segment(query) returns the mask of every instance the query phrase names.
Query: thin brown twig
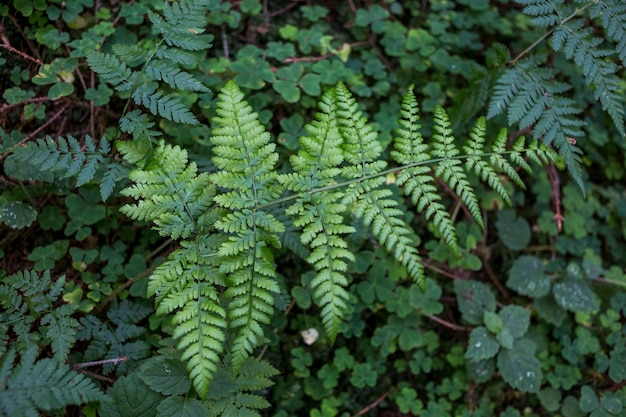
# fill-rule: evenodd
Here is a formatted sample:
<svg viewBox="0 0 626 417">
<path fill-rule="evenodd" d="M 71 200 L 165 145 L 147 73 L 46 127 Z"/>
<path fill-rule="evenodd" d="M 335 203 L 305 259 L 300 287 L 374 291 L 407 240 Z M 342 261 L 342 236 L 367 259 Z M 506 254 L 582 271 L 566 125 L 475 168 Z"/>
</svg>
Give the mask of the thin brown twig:
<svg viewBox="0 0 626 417">
<path fill-rule="evenodd" d="M 356 414 L 355 413 L 352 417 L 362 416 L 363 415 L 376 407 L 389 395 L 389 391 L 387 391 L 372 403 L 367 406 L 361 410 Z"/>
<path fill-rule="evenodd" d="M 555 214 L 553 217 L 557 224 L 557 228 L 559 232 L 562 230 L 562 226 L 565 219 L 561 211 L 560 186 L 560 178 L 558 172 L 555 167 L 553 163 L 548 164 L 548 174 L 550 181 L 552 185 L 552 195 L 554 203 L 555 210 Z"/>
<path fill-rule="evenodd" d="M 483 260 L 483 263 L 485 271 L 490 278 L 493 283 L 501 294 L 507 301 L 510 298 L 508 293 L 489 264 L 486 260 Z"/>
<path fill-rule="evenodd" d="M 298 5 L 298 2 L 294 1 L 292 2 L 286 6 L 273 12 L 267 14 L 267 17 L 270 19 L 286 12 L 297 5 Z"/>
<path fill-rule="evenodd" d="M 457 331 L 471 331 L 472 329 L 470 328 L 458 325 L 445 320 L 437 316 L 433 315 L 429 315 L 428 318 L 444 326 Z"/>
</svg>

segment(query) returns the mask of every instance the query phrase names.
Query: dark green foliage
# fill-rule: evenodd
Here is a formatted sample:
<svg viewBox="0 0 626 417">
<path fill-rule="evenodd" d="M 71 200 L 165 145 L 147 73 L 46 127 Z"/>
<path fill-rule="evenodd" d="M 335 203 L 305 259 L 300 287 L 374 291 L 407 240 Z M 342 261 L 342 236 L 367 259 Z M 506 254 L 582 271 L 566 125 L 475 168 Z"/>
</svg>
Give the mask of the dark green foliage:
<svg viewBox="0 0 626 417">
<path fill-rule="evenodd" d="M 14 0 L 0 7 L 0 169 L 0 415 L 195 416 L 199 415 L 348 417 L 353 415 L 490 416 L 605 416 L 625 413 L 626 347 L 622 319 L 626 309 L 624 262 L 626 223 L 624 151 L 623 67 L 626 62 L 626 8 L 621 0 L 422 1 L 272 2 L 257 0 L 108 1 Z"/>
</svg>

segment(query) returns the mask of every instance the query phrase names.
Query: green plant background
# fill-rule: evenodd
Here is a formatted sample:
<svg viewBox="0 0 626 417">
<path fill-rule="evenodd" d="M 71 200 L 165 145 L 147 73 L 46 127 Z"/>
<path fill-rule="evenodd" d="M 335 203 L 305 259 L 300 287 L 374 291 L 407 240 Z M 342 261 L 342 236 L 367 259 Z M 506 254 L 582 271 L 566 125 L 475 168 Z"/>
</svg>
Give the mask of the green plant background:
<svg viewBox="0 0 626 417">
<path fill-rule="evenodd" d="M 249 0 L 165 3 L 161 0 L 115 1 L 13 0 L 0 7 L 0 159 L 3 171 L 0 180 L 0 415 L 172 416 L 176 415 L 377 416 L 626 416 L 626 291 L 626 206 L 623 101 L 626 54 L 626 8 L 621 1 L 471 1 L 467 0 L 306 2 Z M 465 200 L 439 179 L 435 191 L 454 224 L 458 255 L 433 221 L 418 215 L 414 200 L 401 198 L 400 172 L 389 172 L 385 182 L 411 230 L 425 271 L 424 292 L 411 279 L 405 267 L 375 239 L 370 228 L 350 213 L 342 221 L 354 228 L 344 239 L 355 260 L 347 263 L 347 308 L 336 335 L 327 334 L 312 288 L 315 273 L 305 260 L 310 250 L 279 208 L 273 214 L 287 226 L 272 257 L 279 289 L 274 295 L 274 310 L 250 359 L 233 372 L 229 358 L 220 358 L 207 397 L 200 396 L 171 336 L 175 328 L 170 315 L 157 313 L 148 278 L 179 247 L 176 236 L 159 234 L 145 218 L 134 218 L 121 207 L 135 202 L 121 191 L 130 186 L 129 171 L 148 167 L 160 141 L 184 150 L 199 172 L 214 176 L 220 167 L 212 160 L 219 93 L 230 80 L 237 84 L 276 145 L 276 173 L 289 173 L 289 158 L 298 153 L 322 95 L 341 83 L 351 92 L 384 150 L 381 159 L 390 162 L 404 96 L 411 85 L 419 104 L 423 138 L 433 138 L 439 106 L 446 108 L 460 150 L 479 116 L 487 116 L 486 139 L 489 148 L 506 127 L 507 150 L 522 136 L 552 145 L 560 158 L 541 166 L 529 159 L 532 175 L 520 170 L 521 189 L 508 172 L 498 178 L 511 201 L 468 174 L 484 229 Z"/>
</svg>

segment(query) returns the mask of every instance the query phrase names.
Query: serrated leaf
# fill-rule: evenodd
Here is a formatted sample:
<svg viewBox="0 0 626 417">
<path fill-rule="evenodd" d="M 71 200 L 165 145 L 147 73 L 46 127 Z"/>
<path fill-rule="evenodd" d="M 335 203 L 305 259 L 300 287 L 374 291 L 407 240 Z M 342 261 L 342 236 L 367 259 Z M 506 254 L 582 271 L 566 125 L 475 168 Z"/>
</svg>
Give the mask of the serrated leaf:
<svg viewBox="0 0 626 417">
<path fill-rule="evenodd" d="M 549 279 L 544 273 L 543 263 L 538 257 L 529 255 L 523 255 L 516 260 L 509 272 L 509 277 L 506 283 L 508 287 L 516 291 L 520 294 L 536 298 L 545 296 L 549 293 L 551 284 Z"/>
<path fill-rule="evenodd" d="M 572 312 L 591 313 L 599 310 L 600 304 L 597 296 L 586 282 L 577 280 L 569 280 L 564 282 L 560 282 L 554 285 L 553 290 L 553 294 L 556 301 L 563 308 Z"/>
<path fill-rule="evenodd" d="M 207 414 L 207 408 L 198 400 L 194 398 L 190 398 L 179 396 L 171 396 L 173 397 L 168 397 L 161 401 L 157 408 L 157 417 L 192 417 L 203 416 Z"/>
<path fill-rule="evenodd" d="M 13 229 L 21 229 L 29 226 L 37 219 L 37 211 L 30 205 L 17 201 L 9 201 L 0 207 L 0 221 Z"/>
<path fill-rule="evenodd" d="M 142 365 L 139 376 L 151 389 L 165 395 L 183 395 L 190 389 L 191 383 L 188 378 L 185 366 L 182 362 L 161 356 L 151 359 Z"/>
<path fill-rule="evenodd" d="M 475 325 L 479 325 L 483 323 L 484 311 L 494 311 L 496 306 L 494 293 L 486 285 L 480 282 L 472 280 L 454 280 L 454 288 L 458 304 L 463 317 L 468 322 Z"/>
<path fill-rule="evenodd" d="M 137 417 L 156 417 L 157 413 L 157 407 L 161 400 L 161 396 L 147 387 L 140 379 L 135 372 L 127 376 L 123 376 L 118 379 L 114 385 L 107 390 L 107 396 L 111 400 L 102 402 L 99 415 L 102 417 L 126 417 L 130 416 Z"/>
<path fill-rule="evenodd" d="M 495 356 L 500 348 L 500 345 L 494 336 L 484 326 L 480 326 L 474 329 L 473 329 L 470 335 L 468 346 L 465 356 L 468 359 L 477 361 L 491 358 Z"/>
<path fill-rule="evenodd" d="M 538 392 L 543 376 L 541 369 L 541 364 L 538 359 L 534 356 L 534 343 L 523 339 L 514 342 L 513 349 L 502 349 L 498 354 L 497 361 L 497 365 L 503 379 L 512 387 L 525 392 Z"/>
<path fill-rule="evenodd" d="M 513 338 L 519 338 L 525 335 L 528 330 L 530 322 L 530 311 L 517 305 L 507 305 L 499 312 L 499 316 L 501 317 L 505 327 L 509 330 Z"/>
<path fill-rule="evenodd" d="M 479 383 L 483 383 L 488 381 L 492 376 L 495 371 L 496 367 L 495 362 L 495 358 L 490 358 L 485 360 L 467 360 L 466 365 L 468 376 L 472 381 Z"/>
<path fill-rule="evenodd" d="M 529 223 L 524 219 L 516 216 L 514 210 L 503 210 L 498 213 L 496 224 L 499 238 L 501 239 L 505 246 L 512 250 L 524 250 L 530 241 L 531 233 Z"/>
</svg>

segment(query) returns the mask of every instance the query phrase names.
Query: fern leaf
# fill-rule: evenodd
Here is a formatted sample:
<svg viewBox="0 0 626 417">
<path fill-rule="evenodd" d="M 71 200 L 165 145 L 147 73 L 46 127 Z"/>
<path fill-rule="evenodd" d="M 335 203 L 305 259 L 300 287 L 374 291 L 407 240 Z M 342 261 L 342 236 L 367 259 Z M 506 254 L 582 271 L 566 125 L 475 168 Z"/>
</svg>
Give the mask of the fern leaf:
<svg viewBox="0 0 626 417">
<path fill-rule="evenodd" d="M 559 10 L 556 6 L 564 3 L 564 0 L 554 0 L 550 1 L 544 0 L 516 0 L 516 2 L 525 6 L 523 12 L 527 15 L 532 17 L 532 24 L 539 27 L 549 27 L 558 23 L 563 19 L 559 14 Z"/>
<path fill-rule="evenodd" d="M 129 170 L 124 166 L 116 162 L 112 162 L 107 166 L 106 171 L 103 176 L 100 185 L 100 193 L 102 201 L 106 201 L 111 195 L 117 183 L 122 179 L 127 177 Z"/>
<path fill-rule="evenodd" d="M 273 260 L 269 247 L 280 247 L 280 240 L 277 234 L 284 231 L 284 226 L 269 213 L 262 213 L 257 209 L 277 198 L 282 191 L 275 168 L 278 157 L 274 144 L 268 142 L 270 138 L 236 84 L 230 80 L 224 87 L 218 97 L 214 130 L 211 139 L 215 156 L 213 161 L 220 171 L 211 175 L 212 182 L 227 192 L 218 196 L 214 200 L 229 213 L 214 224 L 217 229 L 229 235 L 228 241 L 222 244 L 218 254 L 223 257 L 221 270 L 228 275 L 228 288 L 225 293 L 229 301 L 230 328 L 235 331 L 231 360 L 232 368 L 237 372 L 246 359 L 263 340 L 263 330 L 261 326 L 269 323 L 273 312 L 274 294 L 279 292 Z"/>
<path fill-rule="evenodd" d="M 441 202 L 441 196 L 437 191 L 431 169 L 422 164 L 432 159 L 430 155 L 428 145 L 424 143 L 423 137 L 420 131 L 421 127 L 419 113 L 419 107 L 411 86 L 403 98 L 401 106 L 400 117 L 394 138 L 394 148 L 391 152 L 391 156 L 400 164 L 406 167 L 399 174 L 396 180 L 398 185 L 402 187 L 405 194 L 410 196 L 418 211 L 424 213 L 426 220 L 431 220 L 445 242 L 455 254 L 459 255 L 461 251 L 457 241 L 456 232 L 449 213 Z"/>
<path fill-rule="evenodd" d="M 189 91 L 198 91 L 203 92 L 210 91 L 204 85 L 197 80 L 189 73 L 180 70 L 173 62 L 165 60 L 150 61 L 145 68 L 146 73 L 151 77 L 158 80 L 162 80 L 173 88 Z"/>
<path fill-rule="evenodd" d="M 432 156 L 441 159 L 435 170 L 435 175 L 441 178 L 457 195 L 466 206 L 474 219 L 482 228 L 483 225 L 482 216 L 476 195 L 467 178 L 465 173 L 461 167 L 461 161 L 457 158 L 459 151 L 455 146 L 449 119 L 448 115 L 442 107 L 438 106 L 434 110 L 435 121 L 433 139 L 435 140 L 433 146 Z"/>
<path fill-rule="evenodd" d="M 132 88 L 134 80 L 132 76 L 132 70 L 124 63 L 119 60 L 115 55 L 94 51 L 88 51 L 86 55 L 88 63 L 91 69 L 98 74 L 101 79 L 109 83 L 119 91 L 127 91 Z"/>
<path fill-rule="evenodd" d="M 339 131 L 343 138 L 344 159 L 350 164 L 342 168 L 343 176 L 361 180 L 350 184 L 341 203 L 354 206 L 354 214 L 363 219 L 366 226 L 371 225 L 373 234 L 384 247 L 406 266 L 409 275 L 423 289 L 424 281 L 423 267 L 415 245 L 415 240 L 410 229 L 404 220 L 404 213 L 396 207 L 398 203 L 389 189 L 380 187 L 386 182 L 383 176 L 370 177 L 379 173 L 386 167 L 386 161 L 379 159 L 382 149 L 375 133 L 363 115 L 358 109 L 358 105 L 346 87 L 340 82 L 335 88 Z"/>
<path fill-rule="evenodd" d="M 584 19 L 571 19 L 556 28 L 552 37 L 552 44 L 555 51 L 563 50 L 567 59 L 573 60 L 576 65 L 581 68 L 587 84 L 594 86 L 594 98 L 600 102 L 604 111 L 609 114 L 621 135 L 626 135 L 626 131 L 624 127 L 624 105 L 622 95 L 620 91 L 620 79 L 616 74 L 617 66 L 605 58 L 612 55 L 615 51 L 597 48 L 602 43 L 602 39 L 593 36 L 593 28 L 584 26 Z"/>
<path fill-rule="evenodd" d="M 598 2 L 592 5 L 589 10 L 589 14 L 592 19 L 598 18 L 605 30 L 608 37 L 617 43 L 615 50 L 623 64 L 626 66 L 626 4 L 618 0 L 606 0 L 608 1 Z"/>
<path fill-rule="evenodd" d="M 468 156 L 465 166 L 467 171 L 472 171 L 483 181 L 487 183 L 507 204 L 511 205 L 511 200 L 509 194 L 503 185 L 500 179 L 492 167 L 486 161 L 482 159 L 486 127 L 486 122 L 482 116 L 476 122 L 470 134 L 470 140 L 467 145 L 462 148 Z"/>
<path fill-rule="evenodd" d="M 21 362 L 14 367 L 15 353 L 12 349 L 1 359 L 0 370 L 3 382 L 0 386 L 0 414 L 8 416 L 39 416 L 41 411 L 51 412 L 62 409 L 69 405 L 78 405 L 93 401 L 102 400 L 104 396 L 96 385 L 83 375 L 71 370 L 67 366 L 52 359 L 47 358 L 36 361 L 37 347 L 30 346 L 21 355 Z"/>
<path fill-rule="evenodd" d="M 523 181 L 515 169 L 503 156 L 506 152 L 506 144 L 508 139 L 507 134 L 507 130 L 503 127 L 499 132 L 493 145 L 490 160 L 491 165 L 500 170 L 512 180 L 517 185 L 522 189 L 526 188 Z M 526 162 L 522 159 L 524 163 Z"/>
<path fill-rule="evenodd" d="M 212 385 L 207 400 L 210 417 L 225 416 L 237 416 L 260 417 L 258 410 L 271 406 L 267 400 L 254 392 L 270 388 L 273 384 L 270 378 L 275 376 L 279 373 L 275 368 L 265 361 L 250 358 L 243 363 L 237 377 L 233 378 L 232 371 L 227 367 L 220 370 L 216 376 L 216 383 Z"/>
<path fill-rule="evenodd" d="M 120 210 L 133 219 L 154 221 L 155 228 L 162 236 L 169 236 L 175 239 L 181 237 L 186 238 L 198 231 L 197 219 L 212 203 L 215 188 L 208 184 L 208 174 L 204 173 L 198 175 L 196 166 L 194 162 L 187 164 L 187 152 L 176 146 L 167 145 L 161 140 L 158 147 L 154 151 L 152 164 L 145 169 L 137 169 L 130 172 L 128 178 L 136 183 L 123 190 L 120 194 L 140 199 L 138 203 L 125 205 Z M 134 160 L 132 148 L 124 147 L 119 149 L 127 160 Z"/>
<path fill-rule="evenodd" d="M 145 106 L 153 115 L 157 115 L 165 118 L 165 119 L 179 123 L 185 123 L 194 125 L 199 123 L 195 116 L 191 112 L 179 99 L 172 95 L 164 93 L 163 91 L 158 90 L 153 86 L 144 85 L 133 91 L 131 96 L 135 103 Z"/>
<path fill-rule="evenodd" d="M 124 132 L 132 134 L 133 138 L 137 141 L 142 140 L 146 140 L 155 143 L 160 135 L 161 137 L 161 132 L 153 129 L 154 123 L 149 120 L 147 115 L 138 110 L 133 110 L 122 117 L 119 122 L 120 128 Z M 132 160 L 131 163 L 136 163 L 136 160 Z M 142 152 L 141 157 L 146 156 Z"/>
<path fill-rule="evenodd" d="M 342 145 L 343 141 L 337 126 L 334 90 L 330 89 L 322 96 L 318 104 L 320 111 L 316 115 L 316 119 L 303 127 L 308 135 L 300 138 L 301 147 L 298 154 L 289 158 L 296 174 L 283 176 L 280 181 L 290 190 L 300 193 L 299 199 L 287 209 L 287 214 L 295 217 L 294 225 L 302 228 L 301 241 L 313 250 L 306 260 L 312 264 L 317 272 L 311 283 L 314 299 L 321 308 L 322 323 L 331 341 L 335 341 L 348 305 L 349 294 L 346 290 L 348 283 L 345 273 L 348 267 L 347 261 L 355 261 L 354 255 L 348 251 L 348 245 L 341 235 L 355 232 L 353 227 L 344 225 L 342 213 L 347 209 L 341 202 L 342 192 L 334 190 L 319 190 L 332 185 L 341 171 L 339 167 L 343 160 Z"/>
</svg>

